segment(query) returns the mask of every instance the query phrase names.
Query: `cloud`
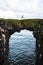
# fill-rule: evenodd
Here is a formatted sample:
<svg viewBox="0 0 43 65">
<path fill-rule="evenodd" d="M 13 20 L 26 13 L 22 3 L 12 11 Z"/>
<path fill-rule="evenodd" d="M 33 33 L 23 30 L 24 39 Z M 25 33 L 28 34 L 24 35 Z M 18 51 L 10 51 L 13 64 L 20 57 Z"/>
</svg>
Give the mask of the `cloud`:
<svg viewBox="0 0 43 65">
<path fill-rule="evenodd" d="M 43 17 L 42 13 L 43 15 L 43 1 L 41 0 L 0 0 L 0 17 L 7 18 L 20 18 L 23 14 L 25 18 L 34 18 Z"/>
</svg>

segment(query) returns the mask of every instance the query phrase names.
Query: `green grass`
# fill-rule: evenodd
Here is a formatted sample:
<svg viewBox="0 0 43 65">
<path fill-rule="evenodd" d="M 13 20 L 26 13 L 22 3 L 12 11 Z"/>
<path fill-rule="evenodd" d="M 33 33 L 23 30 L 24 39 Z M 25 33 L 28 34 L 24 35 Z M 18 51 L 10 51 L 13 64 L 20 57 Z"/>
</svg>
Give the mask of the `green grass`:
<svg viewBox="0 0 43 65">
<path fill-rule="evenodd" d="M 21 20 L 13 19 L 0 19 L 0 22 L 3 22 L 9 26 L 14 25 L 15 23 L 16 26 L 23 27 L 23 26 L 28 27 L 34 27 L 36 23 L 39 24 L 41 23 L 39 22 L 43 22 L 43 19 L 25 19 Z"/>
</svg>

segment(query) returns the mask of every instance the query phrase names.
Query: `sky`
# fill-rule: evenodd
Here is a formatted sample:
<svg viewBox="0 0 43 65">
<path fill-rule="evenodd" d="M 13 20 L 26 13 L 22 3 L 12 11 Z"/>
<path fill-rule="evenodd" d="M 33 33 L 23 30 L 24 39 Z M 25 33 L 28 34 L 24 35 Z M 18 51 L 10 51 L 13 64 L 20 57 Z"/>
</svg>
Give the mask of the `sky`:
<svg viewBox="0 0 43 65">
<path fill-rule="evenodd" d="M 0 18 L 9 18 L 13 19 L 11 18 L 16 19 L 17 18 L 18 19 L 22 17 L 23 16 L 25 18 L 43 18 L 43 0 L 0 0 Z"/>
</svg>

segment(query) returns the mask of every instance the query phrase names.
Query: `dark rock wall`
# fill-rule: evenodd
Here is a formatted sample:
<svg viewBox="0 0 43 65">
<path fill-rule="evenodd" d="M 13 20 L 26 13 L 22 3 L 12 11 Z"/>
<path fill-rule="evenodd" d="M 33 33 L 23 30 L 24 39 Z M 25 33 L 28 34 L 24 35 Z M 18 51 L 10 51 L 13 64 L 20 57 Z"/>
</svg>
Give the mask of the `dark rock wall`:
<svg viewBox="0 0 43 65">
<path fill-rule="evenodd" d="M 9 38 L 9 34 L 7 30 L 8 29 L 5 29 L 1 27 L 0 28 L 0 65 L 2 65 L 4 62 L 6 58 L 8 52 L 9 46 L 9 42 L 8 44 Z"/>
</svg>

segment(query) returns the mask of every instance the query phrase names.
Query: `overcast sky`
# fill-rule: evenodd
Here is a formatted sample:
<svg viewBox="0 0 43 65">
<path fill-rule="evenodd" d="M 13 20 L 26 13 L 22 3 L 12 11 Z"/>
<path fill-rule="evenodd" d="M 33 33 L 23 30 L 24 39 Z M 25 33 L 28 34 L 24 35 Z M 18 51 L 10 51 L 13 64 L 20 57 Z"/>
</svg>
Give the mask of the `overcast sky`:
<svg viewBox="0 0 43 65">
<path fill-rule="evenodd" d="M 25 18 L 43 18 L 43 0 L 0 0 L 0 18 L 21 18 L 22 14 L 24 17 Z"/>
</svg>

